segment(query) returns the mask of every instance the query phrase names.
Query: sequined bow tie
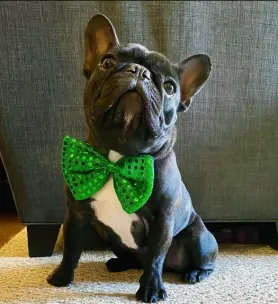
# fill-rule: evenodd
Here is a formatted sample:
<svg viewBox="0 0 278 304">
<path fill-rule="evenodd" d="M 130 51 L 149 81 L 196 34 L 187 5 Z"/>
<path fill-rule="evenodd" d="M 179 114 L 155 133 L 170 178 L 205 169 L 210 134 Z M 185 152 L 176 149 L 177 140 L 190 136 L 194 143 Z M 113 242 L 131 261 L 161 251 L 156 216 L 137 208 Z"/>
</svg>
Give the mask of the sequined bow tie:
<svg viewBox="0 0 278 304">
<path fill-rule="evenodd" d="M 153 188 L 154 172 L 153 158 L 147 155 L 143 156 L 129 157 L 124 157 L 115 163 L 113 163 L 103 156 L 94 148 L 86 143 L 77 140 L 68 136 L 63 139 L 62 156 L 62 171 L 67 184 L 73 195 L 76 200 L 82 200 L 91 197 L 103 187 L 111 175 L 113 175 L 113 179 L 115 191 L 124 211 L 129 214 L 133 213 L 143 206 L 150 197 Z"/>
</svg>

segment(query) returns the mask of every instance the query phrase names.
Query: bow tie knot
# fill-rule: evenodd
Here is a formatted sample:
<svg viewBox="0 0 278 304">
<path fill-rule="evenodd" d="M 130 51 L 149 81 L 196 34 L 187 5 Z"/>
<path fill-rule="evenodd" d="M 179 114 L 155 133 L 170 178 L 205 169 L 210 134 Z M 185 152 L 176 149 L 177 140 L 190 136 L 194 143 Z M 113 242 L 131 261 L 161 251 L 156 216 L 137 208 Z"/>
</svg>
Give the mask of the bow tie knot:
<svg viewBox="0 0 278 304">
<path fill-rule="evenodd" d="M 117 169 L 117 167 L 112 163 L 108 163 L 107 166 L 108 171 L 111 173 L 115 173 Z"/>
</svg>

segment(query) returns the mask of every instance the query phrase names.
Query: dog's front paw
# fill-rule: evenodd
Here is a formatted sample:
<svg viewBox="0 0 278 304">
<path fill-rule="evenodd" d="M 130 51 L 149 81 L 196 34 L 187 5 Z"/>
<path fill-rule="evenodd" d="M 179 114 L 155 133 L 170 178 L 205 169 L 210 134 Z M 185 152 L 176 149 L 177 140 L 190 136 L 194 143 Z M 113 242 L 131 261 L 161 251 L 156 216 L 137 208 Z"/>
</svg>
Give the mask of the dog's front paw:
<svg viewBox="0 0 278 304">
<path fill-rule="evenodd" d="M 57 287 L 61 287 L 69 285 L 73 280 L 74 274 L 73 276 L 73 272 L 68 271 L 63 268 L 64 267 L 58 266 L 53 272 L 52 274 L 48 276 L 47 281 L 49 284 Z"/>
<path fill-rule="evenodd" d="M 137 291 L 136 296 L 137 300 L 140 300 L 146 303 L 156 303 L 160 300 L 166 300 L 168 297 L 166 292 L 164 288 L 160 288 L 149 286 L 140 286 L 139 290 Z"/>
</svg>

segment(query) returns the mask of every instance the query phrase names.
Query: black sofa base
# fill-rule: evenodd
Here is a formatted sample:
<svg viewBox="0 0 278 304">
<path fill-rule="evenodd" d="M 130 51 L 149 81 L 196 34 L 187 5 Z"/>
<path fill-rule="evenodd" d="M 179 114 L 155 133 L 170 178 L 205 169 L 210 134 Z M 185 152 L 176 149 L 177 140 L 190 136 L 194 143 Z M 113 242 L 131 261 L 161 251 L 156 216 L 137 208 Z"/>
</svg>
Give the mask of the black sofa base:
<svg viewBox="0 0 278 304">
<path fill-rule="evenodd" d="M 42 225 L 27 225 L 28 241 L 29 257 L 41 257 L 52 256 L 53 252 L 61 226 L 60 224 L 46 224 Z M 84 228 L 83 239 L 83 248 L 89 250 L 106 250 L 107 248 L 105 244 L 100 237 L 99 237 L 91 226 L 89 226 Z M 266 231 L 266 235 L 269 235 L 265 239 L 265 243 L 271 246 L 273 249 L 278 250 L 278 222 L 276 222 L 276 234 L 271 231 Z M 212 233 L 217 224 L 211 223 L 206 223 L 208 228 Z"/>
</svg>

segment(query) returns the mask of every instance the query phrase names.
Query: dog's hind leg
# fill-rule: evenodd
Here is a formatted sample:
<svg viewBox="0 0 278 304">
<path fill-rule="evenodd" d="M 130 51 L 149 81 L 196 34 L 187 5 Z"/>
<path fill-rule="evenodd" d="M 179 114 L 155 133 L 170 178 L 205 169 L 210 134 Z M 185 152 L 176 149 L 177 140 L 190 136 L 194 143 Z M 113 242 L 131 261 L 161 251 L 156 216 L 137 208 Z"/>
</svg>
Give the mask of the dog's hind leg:
<svg viewBox="0 0 278 304">
<path fill-rule="evenodd" d="M 208 231 L 200 217 L 196 215 L 192 223 L 178 234 L 174 239 L 167 256 L 165 263 L 165 270 L 171 270 L 177 272 L 182 273 L 184 281 L 193 284 L 202 281 L 214 271 L 215 267 L 215 263 L 218 253 L 218 245 L 213 235 Z"/>
</svg>

